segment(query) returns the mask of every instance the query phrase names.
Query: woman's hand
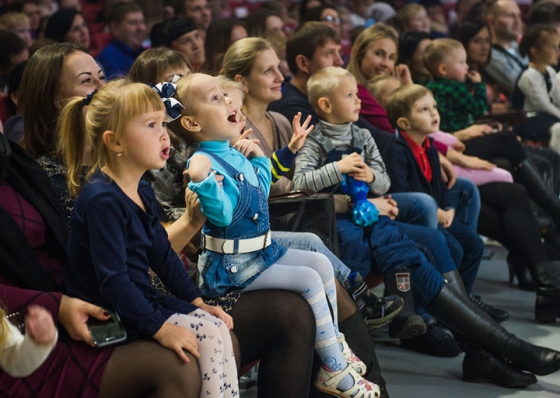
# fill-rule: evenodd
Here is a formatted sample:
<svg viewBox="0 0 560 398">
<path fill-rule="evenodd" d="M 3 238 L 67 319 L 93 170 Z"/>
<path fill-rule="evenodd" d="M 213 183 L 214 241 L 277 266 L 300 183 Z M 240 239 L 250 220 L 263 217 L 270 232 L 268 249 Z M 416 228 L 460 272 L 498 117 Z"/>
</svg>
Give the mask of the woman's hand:
<svg viewBox="0 0 560 398">
<path fill-rule="evenodd" d="M 223 321 L 229 329 L 233 329 L 234 324 L 233 323 L 233 318 L 228 314 L 221 308 L 216 306 L 211 306 L 203 303 L 203 304 L 198 305 L 199 308 Z"/>
<path fill-rule="evenodd" d="M 393 221 L 398 215 L 398 209 L 396 201 L 392 199 L 393 198 L 389 195 L 373 199 L 367 199 L 375 205 L 380 215 L 384 216 L 388 216 Z"/>
<path fill-rule="evenodd" d="M 57 332 L 51 314 L 44 308 L 40 306 L 34 305 L 28 307 L 28 312 L 25 318 L 25 324 L 26 330 L 36 343 L 40 345 L 49 345 L 57 338 Z"/>
<path fill-rule="evenodd" d="M 445 228 L 449 228 L 451 225 L 453 221 L 455 213 L 455 209 L 444 210 L 440 208 L 438 208 L 437 215 L 438 219 L 438 223 L 442 225 Z"/>
<path fill-rule="evenodd" d="M 189 359 L 183 350 L 185 350 L 189 352 L 197 358 L 201 356 L 198 350 L 198 344 L 195 335 L 187 329 L 180 326 L 165 322 L 153 337 L 157 341 L 163 346 L 175 352 L 183 362 L 188 363 Z"/>
<path fill-rule="evenodd" d="M 315 125 L 308 126 L 311 120 L 311 116 L 310 114 L 301 126 L 300 124 L 301 116 L 301 112 L 298 112 L 294 117 L 292 123 L 293 131 L 293 135 L 288 146 L 291 152 L 295 154 L 301 149 L 308 135 L 313 129 Z"/>
<path fill-rule="evenodd" d="M 79 341 L 84 341 L 91 346 L 94 346 L 93 340 L 87 326 L 87 320 L 91 316 L 100 320 L 107 320 L 111 316 L 101 308 L 76 298 L 72 298 L 63 294 L 60 304 L 58 318 L 72 339 Z"/>
<path fill-rule="evenodd" d="M 195 229 L 199 229 L 203 226 L 206 221 L 206 216 L 202 213 L 200 205 L 200 201 L 198 199 L 198 195 L 189 189 L 187 187 L 185 190 L 185 201 L 186 205 L 184 214 L 181 216 L 191 227 Z M 221 187 L 221 182 L 224 177 L 216 174 L 216 178 Z"/>
<path fill-rule="evenodd" d="M 471 169 L 486 170 L 490 171 L 497 167 L 496 165 L 485 160 L 481 159 L 477 157 L 465 155 L 454 151 L 448 151 L 448 159 L 453 163 L 465 168 Z"/>
<path fill-rule="evenodd" d="M 196 154 L 190 158 L 189 167 L 186 171 L 192 182 L 197 183 L 202 181 L 207 178 L 210 172 L 212 167 L 212 163 L 210 159 L 206 156 L 201 154 Z"/>
<path fill-rule="evenodd" d="M 413 83 L 410 71 L 407 65 L 403 64 L 400 64 L 395 66 L 394 70 L 393 75 L 396 78 L 400 81 L 402 85 L 406 85 L 413 84 Z"/>
<path fill-rule="evenodd" d="M 468 128 L 455 132 L 453 135 L 461 141 L 466 141 L 486 135 L 495 132 L 495 128 L 487 124 L 476 124 L 468 127 Z"/>
</svg>

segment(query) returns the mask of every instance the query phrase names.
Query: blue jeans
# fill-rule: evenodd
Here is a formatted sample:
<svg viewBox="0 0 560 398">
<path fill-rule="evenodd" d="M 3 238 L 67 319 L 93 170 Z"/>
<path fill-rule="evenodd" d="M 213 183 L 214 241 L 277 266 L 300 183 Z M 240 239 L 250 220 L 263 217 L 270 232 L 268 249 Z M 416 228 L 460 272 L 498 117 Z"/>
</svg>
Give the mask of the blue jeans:
<svg viewBox="0 0 560 398">
<path fill-rule="evenodd" d="M 341 260 L 353 271 L 360 272 L 364 277 L 371 272 L 385 274 L 392 269 L 406 267 L 411 268 L 411 280 L 415 302 L 419 306 L 427 307 L 437 295 L 443 286 L 444 280 L 440 273 L 455 269 L 453 262 L 449 254 L 444 237 L 436 229 L 417 226 L 396 222 L 383 215 L 371 227 L 363 228 L 356 226 L 348 215 L 342 214 L 337 214 L 337 228 L 339 235 L 339 244 Z M 405 227 L 408 232 L 414 230 L 423 237 L 420 243 L 415 242 L 404 233 Z M 423 250 L 434 260 L 432 264 Z M 435 263 L 441 268 L 436 270 Z"/>
<path fill-rule="evenodd" d="M 344 286 L 344 284 L 347 280 L 349 275 L 352 271 L 337 257 L 327 248 L 318 236 L 312 233 L 300 232 L 292 232 L 272 231 L 272 238 L 281 246 L 292 249 L 297 249 L 321 253 L 327 257 L 332 264 L 335 278 Z"/>
<path fill-rule="evenodd" d="M 464 178 L 457 178 L 456 182 L 452 188 L 448 191 L 451 204 L 456 210 L 454 219 L 468 226 L 472 231 L 476 231 L 481 202 L 479 191 L 475 184 L 469 180 Z"/>
<path fill-rule="evenodd" d="M 392 193 L 391 195 L 397 203 L 399 211 L 398 217 L 395 219 L 399 221 L 432 228 L 437 228 L 438 223 L 437 214 L 438 206 L 433 197 L 425 193 L 415 192 Z"/>
</svg>

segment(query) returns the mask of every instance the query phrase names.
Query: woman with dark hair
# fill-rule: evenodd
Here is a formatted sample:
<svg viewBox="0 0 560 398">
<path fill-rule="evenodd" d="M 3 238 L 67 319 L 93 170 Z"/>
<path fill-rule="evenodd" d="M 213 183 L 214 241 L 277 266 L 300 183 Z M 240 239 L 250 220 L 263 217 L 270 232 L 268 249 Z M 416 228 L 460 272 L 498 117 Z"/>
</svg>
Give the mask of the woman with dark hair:
<svg viewBox="0 0 560 398">
<path fill-rule="evenodd" d="M 221 68 L 224 54 L 231 45 L 238 40 L 248 37 L 247 28 L 243 22 L 235 18 L 223 18 L 221 19 L 213 20 L 206 31 L 205 46 L 206 62 L 203 68 L 204 72 L 214 76 L 219 75 Z"/>
<path fill-rule="evenodd" d="M 321 5 L 315 7 L 309 8 L 303 16 L 301 23 L 302 24 L 309 21 L 315 21 L 322 22 L 334 29 L 340 37 L 341 31 L 341 23 L 340 16 L 338 12 L 333 6 L 325 5 Z"/>
<path fill-rule="evenodd" d="M 423 54 L 427 46 L 431 43 L 432 39 L 431 35 L 427 32 L 412 31 L 402 33 L 399 37 L 399 54 L 397 64 L 403 64 L 407 65 L 410 71 L 412 79 L 414 83 L 424 85 L 430 80 L 430 74 L 424 65 L 423 60 Z"/>
<path fill-rule="evenodd" d="M 105 85 L 105 77 L 101 68 L 83 47 L 70 43 L 61 43 L 44 47 L 37 51 L 30 59 L 26 67 L 20 84 L 18 102 L 24 122 L 24 132 L 22 145 L 32 157 L 36 158 L 51 179 L 61 202 L 66 208 L 66 214 L 69 219 L 74 200 L 69 196 L 66 184 L 66 172 L 62 160 L 57 151 L 58 143 L 57 120 L 59 114 L 68 99 L 76 96 L 85 97 Z"/>
<path fill-rule="evenodd" d="M 284 23 L 280 15 L 275 12 L 268 9 L 260 9 L 253 12 L 246 18 L 246 25 L 248 28 L 249 37 L 259 37 L 264 38 L 268 35 L 273 34 L 278 34 L 285 35 L 283 28 Z"/>
<path fill-rule="evenodd" d="M 82 14 L 75 9 L 68 8 L 59 10 L 49 17 L 45 31 L 45 37 L 53 40 L 56 42 L 68 42 L 76 44 L 88 49 L 90 45 L 90 37 L 88 28 L 85 20 Z"/>
</svg>

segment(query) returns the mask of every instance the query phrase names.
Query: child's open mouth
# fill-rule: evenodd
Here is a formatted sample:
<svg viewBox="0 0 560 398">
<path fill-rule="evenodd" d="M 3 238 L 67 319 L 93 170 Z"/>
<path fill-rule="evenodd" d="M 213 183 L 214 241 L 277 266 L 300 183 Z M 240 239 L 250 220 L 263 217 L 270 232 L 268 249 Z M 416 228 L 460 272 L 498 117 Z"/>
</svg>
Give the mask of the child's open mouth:
<svg viewBox="0 0 560 398">
<path fill-rule="evenodd" d="M 161 152 L 162 156 L 166 158 L 168 158 L 169 157 L 170 147 L 165 147 Z"/>
<path fill-rule="evenodd" d="M 237 123 L 236 114 L 237 116 L 237 111 L 233 111 L 235 112 L 232 112 L 229 116 L 227 120 L 233 123 Z"/>
</svg>

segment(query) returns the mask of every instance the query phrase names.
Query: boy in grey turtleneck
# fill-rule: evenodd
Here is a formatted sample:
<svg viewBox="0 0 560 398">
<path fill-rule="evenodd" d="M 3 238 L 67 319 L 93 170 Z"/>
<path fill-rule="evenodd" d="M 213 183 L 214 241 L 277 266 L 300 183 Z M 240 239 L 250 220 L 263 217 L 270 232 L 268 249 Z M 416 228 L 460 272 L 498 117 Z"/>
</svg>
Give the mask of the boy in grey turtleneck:
<svg viewBox="0 0 560 398">
<path fill-rule="evenodd" d="M 369 131 L 354 124 L 359 118 L 361 101 L 357 95 L 357 82 L 351 73 L 339 67 L 327 67 L 312 75 L 307 84 L 309 100 L 320 120 L 314 131 L 309 135 L 315 139 L 308 140 L 297 157 L 293 181 L 294 189 L 306 188 L 319 192 L 339 184 L 343 179 L 342 175 L 347 174 L 369 185 L 370 191 L 375 195 L 384 195 L 390 187 L 390 180 L 376 144 Z M 373 200 L 381 215 L 386 215 L 393 219 L 397 216 L 398 210 L 394 201 L 379 198 Z"/>
</svg>

